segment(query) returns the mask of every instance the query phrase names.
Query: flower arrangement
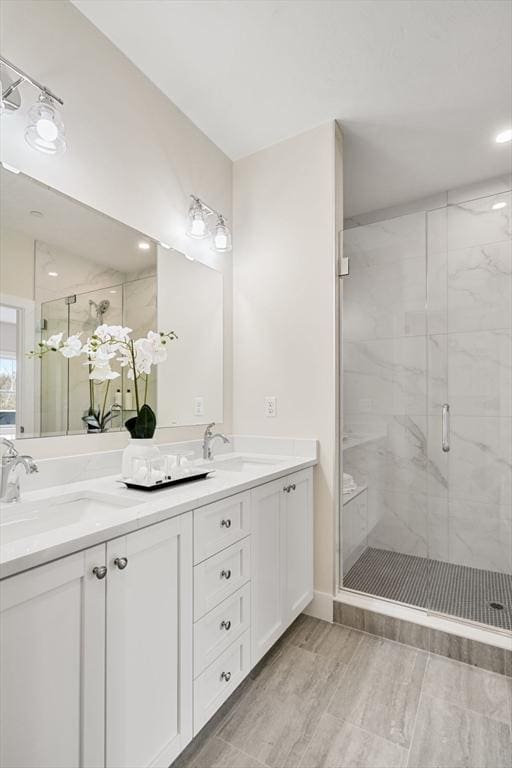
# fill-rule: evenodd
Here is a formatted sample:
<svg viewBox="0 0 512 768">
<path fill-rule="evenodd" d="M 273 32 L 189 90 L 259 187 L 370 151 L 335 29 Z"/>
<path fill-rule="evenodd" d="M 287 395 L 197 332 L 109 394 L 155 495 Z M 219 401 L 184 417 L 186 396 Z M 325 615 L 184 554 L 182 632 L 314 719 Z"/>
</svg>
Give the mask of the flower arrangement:
<svg viewBox="0 0 512 768">
<path fill-rule="evenodd" d="M 83 364 L 89 368 L 90 395 L 90 405 L 87 415 L 82 418 L 92 431 L 106 431 L 113 417 L 112 411 L 106 409 L 110 382 L 121 376 L 120 372 L 112 367 L 116 362 L 120 368 L 126 368 L 128 378 L 134 382 L 135 403 L 137 415 L 127 420 L 125 424 L 132 438 L 146 439 L 153 437 L 156 427 L 156 415 L 147 403 L 148 385 L 153 366 L 163 362 L 167 357 L 167 343 L 178 338 L 174 331 L 164 332 L 149 331 L 146 337 L 142 337 L 134 340 L 130 336 L 132 329 L 121 326 L 111 326 L 103 324 L 97 327 L 93 335 L 82 344 L 81 334 L 72 335 L 63 341 L 63 333 L 53 335 L 39 343 L 37 351 L 29 352 L 29 356 L 41 358 L 49 352 L 58 352 L 66 358 L 85 356 L 88 360 Z M 95 404 L 94 383 L 105 383 L 105 390 L 101 408 Z"/>
</svg>

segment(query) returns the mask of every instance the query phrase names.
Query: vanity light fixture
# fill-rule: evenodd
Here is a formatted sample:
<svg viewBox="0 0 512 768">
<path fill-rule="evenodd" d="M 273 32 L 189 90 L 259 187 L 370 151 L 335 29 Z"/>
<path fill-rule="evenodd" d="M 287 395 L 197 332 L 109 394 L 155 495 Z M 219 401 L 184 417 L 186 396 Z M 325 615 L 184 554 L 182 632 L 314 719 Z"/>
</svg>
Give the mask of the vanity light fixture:
<svg viewBox="0 0 512 768">
<path fill-rule="evenodd" d="M 492 210 L 499 210 L 505 208 L 507 204 L 505 201 L 500 201 L 495 203 L 491 206 L 492 208 Z"/>
<path fill-rule="evenodd" d="M 188 226 L 186 232 L 188 236 L 194 239 L 204 239 L 210 236 L 212 244 L 212 249 L 218 252 L 227 252 L 231 250 L 231 234 L 225 218 L 222 214 L 212 208 L 195 195 L 190 195 L 192 201 L 189 208 L 188 217 Z M 216 217 L 217 221 L 213 231 L 209 231 L 207 218 L 213 215 Z"/>
<path fill-rule="evenodd" d="M 512 128 L 510 128 L 503 131 L 496 135 L 495 141 L 500 144 L 505 143 L 512 141 Z"/>
<path fill-rule="evenodd" d="M 212 236 L 212 249 L 218 252 L 229 252 L 231 249 L 231 234 L 229 229 L 222 214 L 219 213 L 215 227 L 215 230 Z"/>
<path fill-rule="evenodd" d="M 2 78 L 2 112 L 7 114 L 18 110 L 21 105 L 21 99 L 18 88 L 24 81 L 39 91 L 38 101 L 30 109 L 28 115 L 29 120 L 25 132 L 25 141 L 33 148 L 46 154 L 55 154 L 65 152 L 66 146 L 64 126 L 58 105 L 63 106 L 63 101 L 50 90 L 6 59 L 0 56 L 0 63 L 3 67 Z M 15 75 L 16 79 L 12 79 L 6 68 Z"/>
<path fill-rule="evenodd" d="M 209 236 L 206 219 L 209 213 L 209 209 L 204 205 L 198 197 L 191 195 L 192 201 L 189 208 L 188 219 L 187 235 L 194 239 L 203 239 Z"/>
<path fill-rule="evenodd" d="M 151 246 L 150 245 L 147 241 L 140 241 L 138 244 L 139 249 L 142 250 L 146 251 L 150 249 Z"/>
</svg>

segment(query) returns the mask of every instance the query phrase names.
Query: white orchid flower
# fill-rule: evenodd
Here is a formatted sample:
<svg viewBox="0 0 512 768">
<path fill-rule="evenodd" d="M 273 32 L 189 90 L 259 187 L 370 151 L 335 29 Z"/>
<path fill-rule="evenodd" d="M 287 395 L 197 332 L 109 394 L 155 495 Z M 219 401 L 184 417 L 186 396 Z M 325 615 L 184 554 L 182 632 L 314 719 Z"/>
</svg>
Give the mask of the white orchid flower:
<svg viewBox="0 0 512 768">
<path fill-rule="evenodd" d="M 63 335 L 62 331 L 61 333 L 52 335 L 46 341 L 42 342 L 47 346 L 52 349 L 58 349 L 61 344 Z"/>
<path fill-rule="evenodd" d="M 69 358 L 76 357 L 80 355 L 82 351 L 82 345 L 80 339 L 81 334 L 72 335 L 67 339 L 59 350 L 64 357 Z"/>
</svg>

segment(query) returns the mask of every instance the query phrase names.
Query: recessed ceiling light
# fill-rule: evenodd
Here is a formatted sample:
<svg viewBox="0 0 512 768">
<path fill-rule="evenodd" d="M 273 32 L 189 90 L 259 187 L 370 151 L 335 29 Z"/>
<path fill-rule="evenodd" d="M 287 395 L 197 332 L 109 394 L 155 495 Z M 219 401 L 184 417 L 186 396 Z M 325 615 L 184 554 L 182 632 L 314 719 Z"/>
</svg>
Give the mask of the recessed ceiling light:
<svg viewBox="0 0 512 768">
<path fill-rule="evenodd" d="M 159 244 L 161 246 L 165 249 L 171 249 L 171 245 L 168 244 L 164 242 L 160 241 Z"/>
<path fill-rule="evenodd" d="M 150 248 L 150 244 L 146 241 L 140 241 L 138 244 L 139 249 L 142 250 L 149 250 Z"/>
<path fill-rule="evenodd" d="M 49 271 L 48 274 L 48 276 L 52 277 L 56 277 L 58 276 L 58 272 L 53 271 Z"/>
<path fill-rule="evenodd" d="M 11 172 L 15 174 L 19 174 L 20 172 L 21 171 L 17 168 L 7 163 L 3 162 L 2 161 L 2 165 L 6 170 Z"/>
<path fill-rule="evenodd" d="M 496 137 L 495 139 L 496 143 L 505 143 L 511 141 L 512 141 L 512 128 L 509 128 L 504 131 L 500 132 Z"/>
<path fill-rule="evenodd" d="M 508 204 L 504 201 L 500 201 L 495 203 L 492 205 L 492 210 L 499 210 L 504 208 Z"/>
<path fill-rule="evenodd" d="M 36 210 L 31 210 L 29 214 L 37 218 L 41 218 L 45 215 L 40 211 Z"/>
</svg>

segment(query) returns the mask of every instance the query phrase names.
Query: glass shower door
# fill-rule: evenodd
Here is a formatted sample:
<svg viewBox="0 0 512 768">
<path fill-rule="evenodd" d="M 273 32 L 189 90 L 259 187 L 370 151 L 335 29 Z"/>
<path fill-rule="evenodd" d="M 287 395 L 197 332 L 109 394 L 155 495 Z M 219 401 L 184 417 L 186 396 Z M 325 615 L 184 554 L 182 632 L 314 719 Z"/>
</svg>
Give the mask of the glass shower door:
<svg viewBox="0 0 512 768">
<path fill-rule="evenodd" d="M 427 215 L 428 340 L 429 356 L 428 373 L 429 407 L 428 462 L 429 608 L 434 611 L 497 627 L 512 629 L 512 288 L 511 195 L 508 191 L 474 199 L 448 199 L 448 205 Z"/>
</svg>

